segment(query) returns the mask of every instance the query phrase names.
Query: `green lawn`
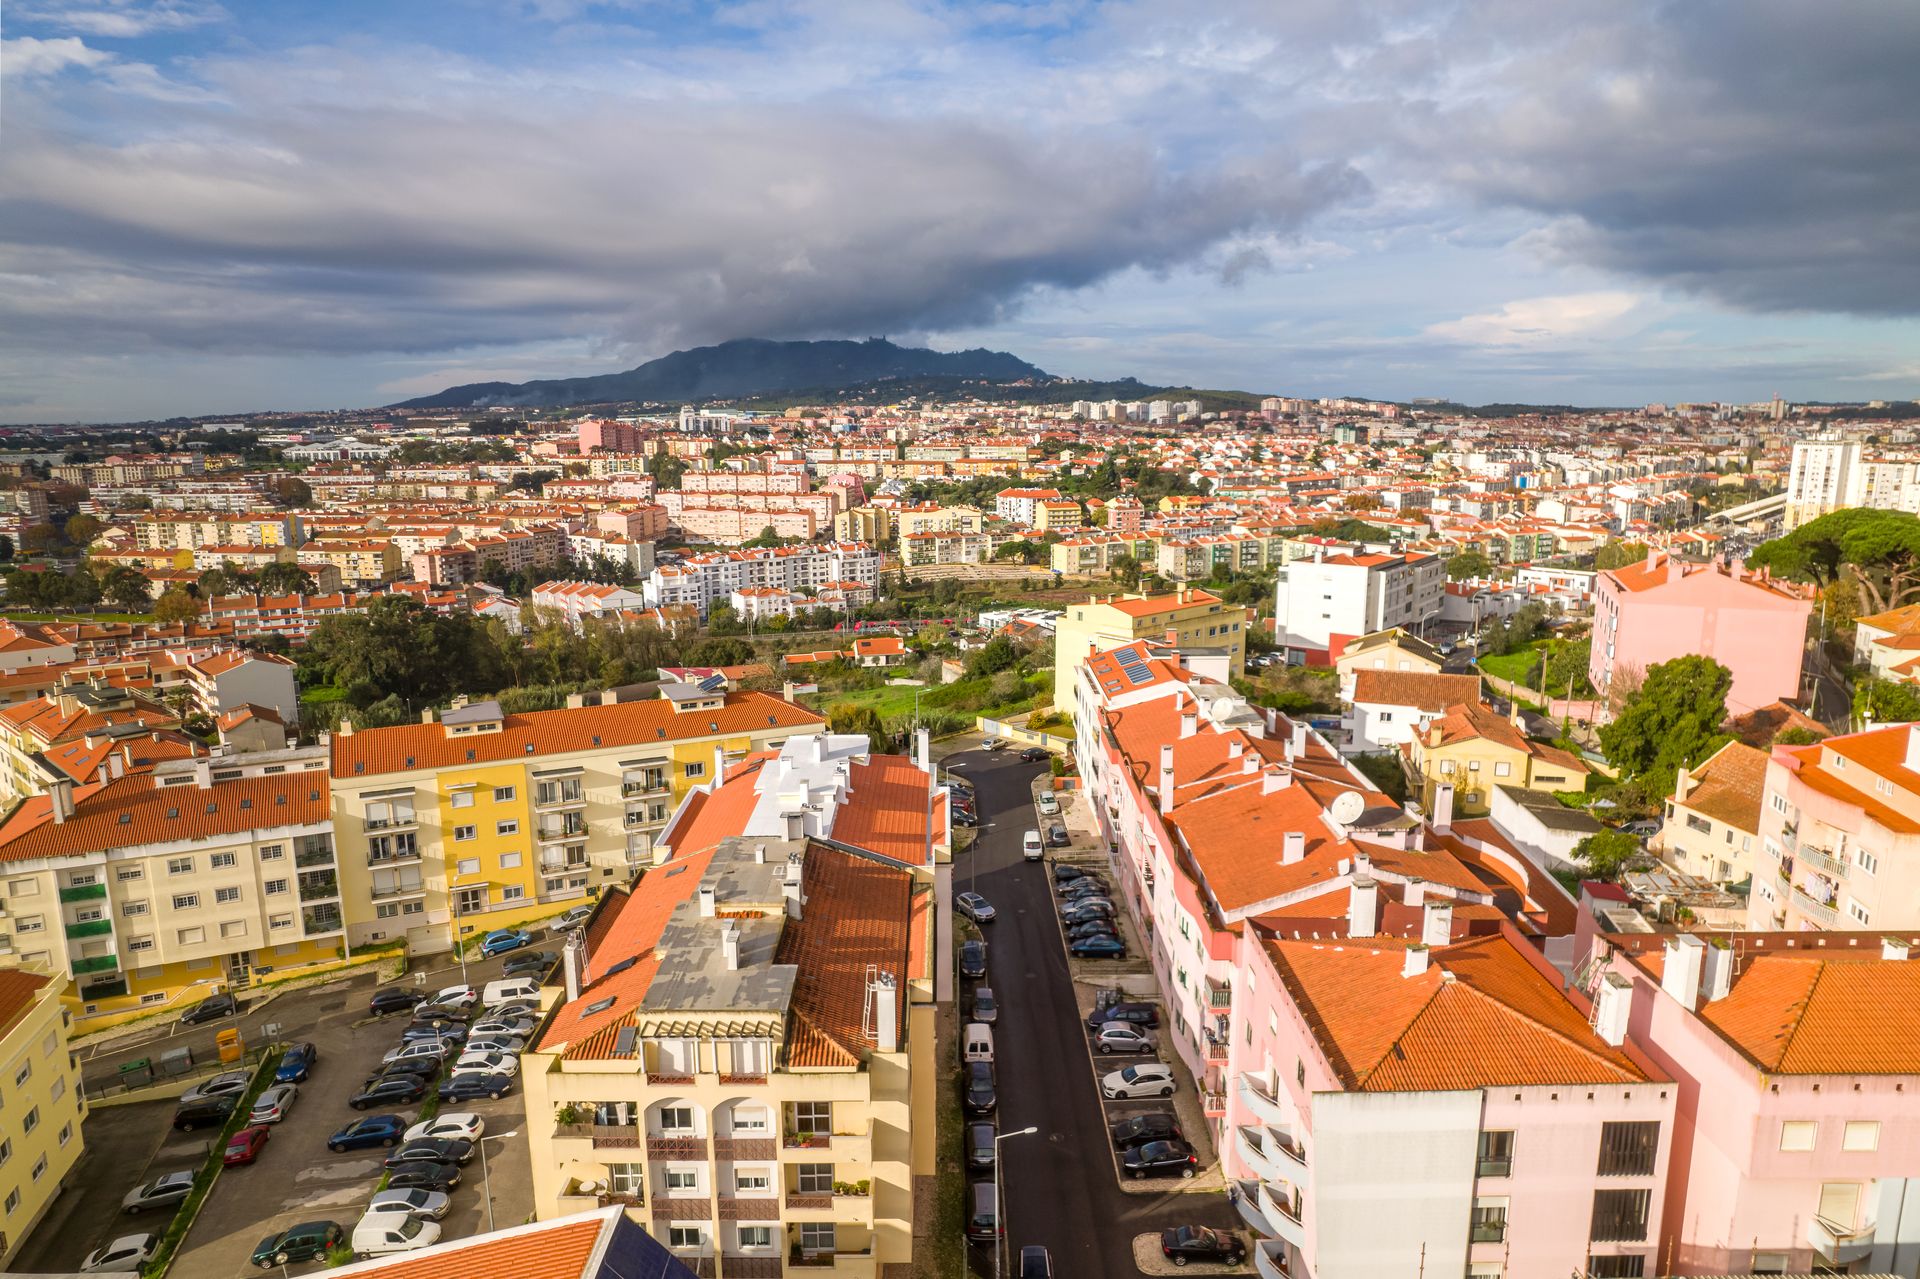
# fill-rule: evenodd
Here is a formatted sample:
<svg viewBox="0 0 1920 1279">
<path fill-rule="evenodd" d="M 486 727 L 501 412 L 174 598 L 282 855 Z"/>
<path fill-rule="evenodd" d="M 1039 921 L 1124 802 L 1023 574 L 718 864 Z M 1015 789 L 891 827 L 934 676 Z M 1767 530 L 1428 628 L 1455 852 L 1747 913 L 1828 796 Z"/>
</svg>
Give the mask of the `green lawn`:
<svg viewBox="0 0 1920 1279">
<path fill-rule="evenodd" d="M 921 686 L 895 686 L 839 691 L 824 690 L 803 696 L 803 703 L 824 714 L 835 704 L 845 703 L 874 709 L 892 731 L 909 725 L 914 713 L 917 693 L 922 716 L 930 717 L 934 714 L 999 717 L 1033 709 L 1048 703 L 1051 695 L 1051 671 L 1037 671 L 1022 675 L 1023 694 L 1007 702 L 992 702 L 990 689 L 995 677 L 988 676 L 961 680 L 951 684 L 929 684 Z"/>
<path fill-rule="evenodd" d="M 1488 655 L 1479 659 L 1479 667 L 1489 675 L 1533 688 L 1537 683 L 1541 662 L 1541 652 L 1550 641 L 1539 640 L 1516 652 L 1503 655 Z"/>
</svg>

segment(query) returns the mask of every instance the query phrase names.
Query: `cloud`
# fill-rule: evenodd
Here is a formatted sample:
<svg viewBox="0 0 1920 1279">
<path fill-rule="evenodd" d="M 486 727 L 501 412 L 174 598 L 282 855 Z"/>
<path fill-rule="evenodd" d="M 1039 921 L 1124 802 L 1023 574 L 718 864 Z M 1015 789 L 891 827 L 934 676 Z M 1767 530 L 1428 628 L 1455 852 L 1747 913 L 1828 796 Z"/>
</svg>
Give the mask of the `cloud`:
<svg viewBox="0 0 1920 1279">
<path fill-rule="evenodd" d="M 186 0 L 96 0 L 80 3 L 44 3 L 15 9 L 15 18 L 105 38 L 134 38 L 159 33 L 185 30 L 224 20 L 227 14 L 218 4 Z"/>
<path fill-rule="evenodd" d="M 96 68 L 112 61 L 113 54 L 90 48 L 78 37 L 43 39 L 31 37 L 21 37 L 0 41 L 0 76 L 27 77 L 54 75 L 71 68 Z"/>
<path fill-rule="evenodd" d="M 1642 308 L 1645 298 L 1632 292 L 1605 291 L 1510 301 L 1496 311 L 1469 315 L 1427 326 L 1426 335 L 1471 346 L 1508 347 L 1560 344 L 1570 340 L 1619 335 L 1628 328 L 1623 322 Z"/>
</svg>

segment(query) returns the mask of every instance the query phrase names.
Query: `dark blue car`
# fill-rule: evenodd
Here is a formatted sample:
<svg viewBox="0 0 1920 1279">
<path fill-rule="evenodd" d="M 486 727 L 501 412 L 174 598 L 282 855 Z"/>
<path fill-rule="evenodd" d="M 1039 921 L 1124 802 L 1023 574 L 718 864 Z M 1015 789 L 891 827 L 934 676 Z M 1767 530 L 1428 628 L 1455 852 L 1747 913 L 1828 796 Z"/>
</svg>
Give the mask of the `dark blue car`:
<svg viewBox="0 0 1920 1279">
<path fill-rule="evenodd" d="M 486 1097 L 497 1100 L 511 1091 L 514 1077 L 504 1074 L 465 1073 L 452 1076 L 439 1085 L 438 1096 L 442 1102 L 474 1099 L 480 1097 Z"/>
<path fill-rule="evenodd" d="M 316 1044 L 306 1042 L 289 1047 L 284 1054 L 276 1071 L 276 1080 L 280 1082 L 306 1082 L 318 1057 Z"/>
<path fill-rule="evenodd" d="M 488 934 L 483 940 L 481 947 L 482 954 L 491 957 L 527 946 L 532 940 L 531 934 L 523 930 L 498 930 Z"/>
<path fill-rule="evenodd" d="M 428 1079 L 412 1073 L 403 1073 L 385 1077 L 377 1077 L 369 1081 L 361 1091 L 349 1097 L 348 1104 L 355 1110 L 365 1110 L 381 1104 L 414 1102 L 423 1098 L 428 1086 Z"/>
<path fill-rule="evenodd" d="M 1078 958 L 1102 958 L 1125 957 L 1126 948 L 1123 942 L 1112 936 L 1093 936 L 1072 943 L 1069 948 L 1072 955 Z"/>
<path fill-rule="evenodd" d="M 400 1115 L 384 1114 L 357 1119 L 331 1136 L 327 1144 L 330 1151 L 339 1152 L 376 1147 L 389 1147 L 397 1145 L 404 1135 L 407 1125 L 406 1119 Z"/>
</svg>

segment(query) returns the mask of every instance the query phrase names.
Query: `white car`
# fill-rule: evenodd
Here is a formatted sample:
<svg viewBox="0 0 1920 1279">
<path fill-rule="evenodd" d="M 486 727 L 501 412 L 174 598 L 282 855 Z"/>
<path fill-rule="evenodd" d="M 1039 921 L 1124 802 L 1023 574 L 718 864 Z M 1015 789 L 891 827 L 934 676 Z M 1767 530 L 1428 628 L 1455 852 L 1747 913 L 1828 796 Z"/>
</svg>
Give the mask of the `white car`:
<svg viewBox="0 0 1920 1279">
<path fill-rule="evenodd" d="M 1044 816 L 1057 816 L 1060 812 L 1060 805 L 1054 794 L 1050 792 L 1042 792 L 1037 802 L 1038 811 Z"/>
<path fill-rule="evenodd" d="M 438 1138 L 460 1138 L 477 1142 L 484 1131 L 484 1119 L 473 1112 L 442 1112 L 434 1118 L 417 1123 L 405 1131 L 403 1140 L 408 1142 L 421 1139 Z"/>
<path fill-rule="evenodd" d="M 252 1082 L 252 1072 L 243 1070 L 225 1072 L 214 1076 L 186 1090 L 180 1097 L 180 1104 L 184 1106 L 212 1098 L 224 1096 L 237 1096 L 244 1093 Z"/>
<path fill-rule="evenodd" d="M 408 1043 L 387 1052 L 382 1059 L 383 1065 L 401 1061 L 409 1061 L 429 1059 L 444 1059 L 458 1047 L 450 1041 L 442 1039 L 427 1039 Z"/>
<path fill-rule="evenodd" d="M 286 1118 L 299 1094 L 298 1085 L 291 1083 L 281 1083 L 265 1089 L 255 1101 L 249 1116 L 249 1124 L 277 1124 Z"/>
<path fill-rule="evenodd" d="M 1044 856 L 1044 845 L 1039 831 L 1035 829 L 1028 829 L 1023 838 L 1023 853 L 1025 860 L 1032 861 L 1042 860 Z"/>
<path fill-rule="evenodd" d="M 447 1193 L 422 1189 L 396 1189 L 382 1191 L 376 1194 L 365 1211 L 363 1220 L 389 1215 L 418 1217 L 439 1220 L 445 1216 L 452 1203 Z"/>
<path fill-rule="evenodd" d="M 159 1241 L 159 1235 L 147 1233 L 126 1236 L 118 1238 L 89 1254 L 80 1266 L 81 1273 L 135 1273 L 152 1255 Z"/>
<path fill-rule="evenodd" d="M 518 1036 L 495 1035 L 470 1037 L 464 1047 L 464 1052 L 496 1052 L 517 1055 L 525 1050 L 526 1041 Z"/>
<path fill-rule="evenodd" d="M 1171 1096 L 1176 1090 L 1176 1083 L 1170 1065 L 1158 1062 L 1133 1064 L 1102 1077 L 1101 1089 L 1104 1096 L 1109 1099 Z"/>
<path fill-rule="evenodd" d="M 567 932 L 579 927 L 592 917 L 594 907 L 590 904 L 582 904 L 569 909 L 551 926 L 553 932 Z"/>
<path fill-rule="evenodd" d="M 455 1062 L 449 1074 L 453 1075 L 470 1074 L 491 1074 L 516 1075 L 518 1071 L 518 1058 L 507 1054 L 494 1052 L 465 1053 Z"/>
<path fill-rule="evenodd" d="M 523 1037 L 530 1033 L 536 1024 L 532 1018 L 506 1018 L 493 1017 L 472 1025 L 468 1038 L 485 1038 L 502 1036 Z"/>
<path fill-rule="evenodd" d="M 479 1002 L 479 991 L 469 985 L 455 985 L 443 989 L 430 996 L 421 1007 L 431 1006 L 462 1011 L 470 1009 Z M 417 1017 L 421 1009 L 416 1009 Z"/>
<path fill-rule="evenodd" d="M 1148 1035 L 1133 1025 L 1125 1022 L 1111 1022 L 1103 1025 L 1095 1034 L 1093 1042 L 1095 1048 L 1102 1054 L 1141 1054 L 1154 1052 L 1154 1042 Z"/>
<path fill-rule="evenodd" d="M 356 1224 L 351 1234 L 350 1246 L 358 1257 L 366 1257 L 408 1252 L 431 1246 L 439 1240 L 442 1229 L 437 1222 L 402 1213 L 373 1213 L 369 1212 Z"/>
</svg>

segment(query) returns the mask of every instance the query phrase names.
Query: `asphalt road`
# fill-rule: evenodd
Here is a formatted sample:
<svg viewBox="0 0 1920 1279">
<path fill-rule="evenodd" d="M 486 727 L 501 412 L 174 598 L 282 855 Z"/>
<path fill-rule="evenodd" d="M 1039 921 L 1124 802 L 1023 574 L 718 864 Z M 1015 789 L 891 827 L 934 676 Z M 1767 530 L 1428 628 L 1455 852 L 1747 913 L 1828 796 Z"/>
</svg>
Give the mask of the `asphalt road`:
<svg viewBox="0 0 1920 1279">
<path fill-rule="evenodd" d="M 983 826 L 965 865 L 956 867 L 955 890 L 974 888 L 996 906 L 997 918 L 983 930 L 989 944 L 989 975 L 1001 1009 L 995 1035 L 999 1129 L 1006 1134 L 1034 1124 L 1040 1132 L 1003 1141 L 1006 1269 L 1014 1267 L 1020 1246 L 1039 1243 L 1051 1249 L 1057 1274 L 1119 1276 L 1138 1273 L 1131 1244 L 1136 1235 L 1187 1222 L 1234 1228 L 1239 1222 L 1222 1195 L 1182 1193 L 1131 1194 L 1120 1191 L 1110 1152 L 1110 1141 L 1058 925 L 1053 916 L 1046 865 L 1022 860 L 1021 835 L 1035 823 L 1030 784 L 1045 766 L 1021 763 L 1012 750 L 1000 753 L 966 752 L 945 761 L 975 787 Z M 988 1249 L 970 1249 L 974 1270 L 992 1276 L 994 1259 Z"/>
</svg>

